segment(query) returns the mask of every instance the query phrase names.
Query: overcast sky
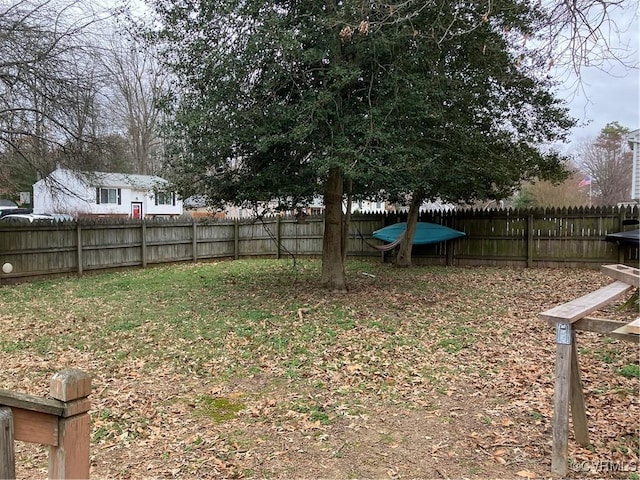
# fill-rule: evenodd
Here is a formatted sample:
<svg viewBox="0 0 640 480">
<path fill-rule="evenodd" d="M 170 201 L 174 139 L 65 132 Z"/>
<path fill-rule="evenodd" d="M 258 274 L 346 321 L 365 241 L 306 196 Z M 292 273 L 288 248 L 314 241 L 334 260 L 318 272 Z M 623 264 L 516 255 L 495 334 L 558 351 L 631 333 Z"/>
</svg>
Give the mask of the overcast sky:
<svg viewBox="0 0 640 480">
<path fill-rule="evenodd" d="M 572 132 L 572 143 L 566 147 L 570 152 L 578 143 L 594 139 L 608 122 L 617 121 L 623 126 L 633 130 L 640 129 L 640 72 L 637 68 L 639 64 L 640 38 L 639 6 L 640 2 L 630 1 L 631 6 L 619 13 L 618 27 L 622 30 L 619 36 L 611 39 L 612 46 L 628 54 L 627 63 L 637 66 L 634 68 L 626 68 L 619 63 L 612 63 L 601 68 L 585 67 L 581 68 L 581 84 L 576 83 L 576 76 L 564 74 L 562 87 L 557 92 L 559 97 L 567 101 L 573 115 L 580 123 Z"/>
</svg>

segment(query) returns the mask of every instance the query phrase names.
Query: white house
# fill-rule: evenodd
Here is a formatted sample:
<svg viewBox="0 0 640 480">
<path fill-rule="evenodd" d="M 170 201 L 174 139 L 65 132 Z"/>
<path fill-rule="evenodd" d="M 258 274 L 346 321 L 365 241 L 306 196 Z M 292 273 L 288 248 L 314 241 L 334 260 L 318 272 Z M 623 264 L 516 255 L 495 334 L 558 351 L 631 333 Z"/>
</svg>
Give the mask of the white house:
<svg viewBox="0 0 640 480">
<path fill-rule="evenodd" d="M 631 198 L 636 201 L 640 201 L 640 129 L 628 133 L 627 138 L 628 142 L 633 154 L 632 184 L 631 191 Z"/>
<path fill-rule="evenodd" d="M 175 193 L 167 189 L 168 181 L 157 176 L 94 172 L 80 172 L 59 168 L 33 185 L 33 213 L 68 213 L 78 216 L 110 216 L 140 218 L 167 217 L 180 216 L 183 212 L 183 202 Z"/>
<path fill-rule="evenodd" d="M 396 203 L 391 203 L 383 201 L 377 201 L 359 200 L 352 203 L 352 213 L 373 213 L 396 212 L 402 212 L 407 213 L 410 207 L 407 205 L 400 205 Z M 422 213 L 430 211 L 449 211 L 455 209 L 455 205 L 436 200 L 437 201 L 425 201 L 420 205 L 419 212 Z"/>
</svg>

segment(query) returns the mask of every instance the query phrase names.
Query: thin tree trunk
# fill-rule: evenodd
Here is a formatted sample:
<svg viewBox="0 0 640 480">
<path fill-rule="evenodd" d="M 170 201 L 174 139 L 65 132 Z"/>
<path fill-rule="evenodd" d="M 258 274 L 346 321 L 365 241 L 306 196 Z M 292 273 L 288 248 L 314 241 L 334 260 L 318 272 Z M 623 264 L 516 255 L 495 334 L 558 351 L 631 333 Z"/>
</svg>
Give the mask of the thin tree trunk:
<svg viewBox="0 0 640 480">
<path fill-rule="evenodd" d="M 396 259 L 396 266 L 403 267 L 410 267 L 412 264 L 411 252 L 412 254 L 413 241 L 415 234 L 417 222 L 419 215 L 419 209 L 423 199 L 423 195 L 421 191 L 415 191 L 410 206 L 407 222 L 405 237 L 400 244 L 398 253 Z"/>
<path fill-rule="evenodd" d="M 342 249 L 343 243 L 342 201 L 343 195 L 343 180 L 341 172 L 338 168 L 333 168 L 329 173 L 325 190 L 325 225 L 323 241 L 322 268 L 322 285 L 329 290 L 335 292 L 345 292 L 347 291 Z"/>
</svg>

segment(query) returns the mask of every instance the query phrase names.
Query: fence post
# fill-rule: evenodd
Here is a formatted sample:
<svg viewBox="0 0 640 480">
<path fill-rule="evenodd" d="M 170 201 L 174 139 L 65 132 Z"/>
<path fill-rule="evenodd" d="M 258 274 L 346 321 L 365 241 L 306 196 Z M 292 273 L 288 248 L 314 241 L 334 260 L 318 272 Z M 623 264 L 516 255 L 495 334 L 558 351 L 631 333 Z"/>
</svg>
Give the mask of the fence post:
<svg viewBox="0 0 640 480">
<path fill-rule="evenodd" d="M 192 221 L 192 249 L 193 263 L 197 262 L 198 257 L 197 246 L 197 225 L 194 217 Z"/>
<path fill-rule="evenodd" d="M 619 208 L 618 231 L 623 233 L 624 229 L 624 221 L 626 212 L 626 208 Z M 624 264 L 625 258 L 625 247 L 618 244 L 617 247 L 617 255 L 618 259 L 617 264 Z"/>
<path fill-rule="evenodd" d="M 533 237 L 534 219 L 533 214 L 529 213 L 527 220 L 527 267 L 533 267 L 533 251 L 534 253 Z"/>
<path fill-rule="evenodd" d="M 50 394 L 53 398 L 65 402 L 65 408 L 63 414 L 58 423 L 58 446 L 50 446 L 49 459 L 49 478 L 54 479 L 79 478 L 89 479 L 90 461 L 89 447 L 90 443 L 90 418 L 88 412 L 90 408 L 90 401 L 88 397 L 91 391 L 91 379 L 90 375 L 82 371 L 74 369 L 67 369 L 57 373 L 52 377 L 50 387 Z"/>
<path fill-rule="evenodd" d="M 276 259 L 280 259 L 281 257 L 281 247 L 280 249 L 281 242 L 281 216 L 277 214 L 276 219 Z"/>
<path fill-rule="evenodd" d="M 386 225 L 386 218 L 383 212 L 381 215 L 381 226 L 377 228 L 379 229 L 384 228 Z M 386 251 L 382 250 L 380 251 L 380 255 L 381 263 L 383 264 L 385 263 L 386 255 Z"/>
<path fill-rule="evenodd" d="M 83 274 L 83 265 L 82 242 L 82 231 L 80 222 L 78 222 L 76 227 L 77 235 L 77 253 L 78 275 L 80 278 Z"/>
<path fill-rule="evenodd" d="M 143 219 L 141 223 L 141 264 L 144 269 L 147 265 L 147 253 L 146 230 L 146 221 Z"/>
<path fill-rule="evenodd" d="M 15 479 L 15 463 L 14 440 L 13 417 L 11 408 L 7 407 L 0 407 L 0 478 L 5 479 Z"/>
<path fill-rule="evenodd" d="M 239 253 L 240 255 L 239 248 L 239 220 L 236 218 L 234 221 L 234 259 L 237 260 L 239 259 Z"/>
<path fill-rule="evenodd" d="M 446 266 L 453 266 L 455 261 L 455 247 L 457 242 L 450 240 L 445 242 Z M 454 229 L 458 229 L 457 217 L 450 216 L 450 221 L 446 222 L 442 222 L 444 225 Z"/>
</svg>

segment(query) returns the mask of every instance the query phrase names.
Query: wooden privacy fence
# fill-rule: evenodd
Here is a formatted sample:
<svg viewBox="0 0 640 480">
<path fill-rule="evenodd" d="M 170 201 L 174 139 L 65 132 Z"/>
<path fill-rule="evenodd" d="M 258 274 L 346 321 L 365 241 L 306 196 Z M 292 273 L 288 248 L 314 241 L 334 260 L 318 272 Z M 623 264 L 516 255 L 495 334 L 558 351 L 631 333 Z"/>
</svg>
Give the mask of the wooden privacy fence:
<svg viewBox="0 0 640 480">
<path fill-rule="evenodd" d="M 637 227 L 628 227 L 624 225 L 638 219 L 638 207 L 588 208 L 473 211 L 458 211 L 448 219 L 451 227 L 466 232 L 467 236 L 455 245 L 453 256 L 456 264 L 480 265 L 485 264 L 495 265 L 540 266 L 544 267 L 589 265 L 595 268 L 604 263 L 638 262 L 638 248 L 619 248 L 616 244 L 604 241 L 605 235 Z"/>
<path fill-rule="evenodd" d="M 220 258 L 238 258 L 256 256 L 271 256 L 278 258 L 285 256 L 322 255 L 323 217 L 311 217 L 300 223 L 294 218 L 271 217 L 257 220 L 201 220 L 185 219 L 153 221 L 123 220 L 82 221 L 68 223 L 37 225 L 0 225 L 0 265 L 11 264 L 10 273 L 0 273 L 1 278 L 15 278 L 67 273 L 81 274 L 85 271 Z M 604 263 L 638 263 L 638 247 L 620 247 L 604 240 L 605 235 L 633 228 L 624 225 L 638 218 L 638 207 L 612 208 L 595 208 L 427 212 L 422 214 L 420 220 L 441 224 L 465 232 L 466 236 L 451 242 L 414 247 L 413 258 L 419 264 L 533 266 L 566 266 L 589 265 L 595 267 Z M 381 253 L 371 245 L 380 243 L 371 236 L 374 230 L 406 219 L 406 214 L 398 213 L 353 215 L 348 248 L 350 256 L 380 258 Z"/>
<path fill-rule="evenodd" d="M 49 445 L 48 477 L 52 479 L 79 478 L 89 478 L 90 460 L 89 446 L 90 442 L 90 421 L 89 414 L 90 404 L 91 378 L 87 373 L 73 369 L 57 372 L 52 378 L 50 384 L 50 399 L 0 389 L 0 478 L 15 479 L 15 465 L 14 440 Z"/>
</svg>

